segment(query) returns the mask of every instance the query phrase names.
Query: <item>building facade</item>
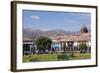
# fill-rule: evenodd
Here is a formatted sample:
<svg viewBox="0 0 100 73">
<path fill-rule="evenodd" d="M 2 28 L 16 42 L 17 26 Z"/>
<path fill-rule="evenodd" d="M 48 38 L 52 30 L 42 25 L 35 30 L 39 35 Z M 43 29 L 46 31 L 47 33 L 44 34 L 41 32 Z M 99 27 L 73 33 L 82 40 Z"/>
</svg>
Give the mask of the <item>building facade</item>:
<svg viewBox="0 0 100 73">
<path fill-rule="evenodd" d="M 82 44 L 86 44 L 87 48 L 88 49 L 84 51 L 89 52 L 91 51 L 91 34 L 85 25 L 81 28 L 81 29 L 79 34 L 73 35 L 59 36 L 54 37 L 50 37 L 48 38 L 52 39 L 51 50 L 48 51 L 54 52 L 58 52 L 73 51 L 79 51 L 82 49 L 78 47 L 80 46 L 78 45 Z M 25 38 L 23 38 L 23 55 L 27 55 L 37 53 L 38 51 L 36 48 L 36 46 L 33 41 L 33 39 Z"/>
</svg>

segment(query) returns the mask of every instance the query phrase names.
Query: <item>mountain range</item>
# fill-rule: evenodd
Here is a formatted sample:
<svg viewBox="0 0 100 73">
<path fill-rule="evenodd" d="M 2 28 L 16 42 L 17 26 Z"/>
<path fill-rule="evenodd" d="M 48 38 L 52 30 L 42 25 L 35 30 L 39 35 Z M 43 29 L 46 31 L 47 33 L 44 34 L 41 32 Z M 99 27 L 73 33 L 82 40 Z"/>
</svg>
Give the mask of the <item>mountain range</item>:
<svg viewBox="0 0 100 73">
<path fill-rule="evenodd" d="M 41 36 L 52 37 L 62 36 L 73 35 L 79 34 L 79 32 L 73 32 L 61 30 L 60 29 L 54 30 L 49 30 L 45 31 L 37 29 L 26 28 L 28 29 L 23 29 L 23 37 L 32 38 L 34 39 Z"/>
</svg>

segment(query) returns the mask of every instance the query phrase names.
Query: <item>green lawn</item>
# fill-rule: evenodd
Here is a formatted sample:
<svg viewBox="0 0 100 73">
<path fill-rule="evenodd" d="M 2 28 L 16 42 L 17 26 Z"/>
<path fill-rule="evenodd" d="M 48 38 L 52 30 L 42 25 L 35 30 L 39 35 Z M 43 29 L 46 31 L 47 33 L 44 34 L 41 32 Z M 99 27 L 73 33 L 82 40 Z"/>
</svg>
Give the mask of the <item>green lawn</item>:
<svg viewBox="0 0 100 73">
<path fill-rule="evenodd" d="M 33 62 L 46 61 L 55 61 L 68 60 L 76 60 L 83 59 L 87 59 L 91 58 L 91 54 L 89 53 L 74 53 L 72 56 L 72 53 L 61 53 L 57 54 L 37 54 L 29 56 L 30 55 L 25 55 L 23 58 L 23 62 Z"/>
<path fill-rule="evenodd" d="M 23 58 L 23 62 L 36 61 L 56 61 L 57 59 L 57 54 L 39 54 L 37 55 L 36 53 L 35 55 L 29 56 L 24 56 Z"/>
</svg>

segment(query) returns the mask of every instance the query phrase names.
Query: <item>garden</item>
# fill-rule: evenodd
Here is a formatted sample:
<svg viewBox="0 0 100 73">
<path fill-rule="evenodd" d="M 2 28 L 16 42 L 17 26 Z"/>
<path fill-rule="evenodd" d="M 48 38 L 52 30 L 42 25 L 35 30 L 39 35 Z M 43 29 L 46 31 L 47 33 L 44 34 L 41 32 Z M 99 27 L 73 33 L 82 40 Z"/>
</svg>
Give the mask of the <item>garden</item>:
<svg viewBox="0 0 100 73">
<path fill-rule="evenodd" d="M 47 61 L 61 61 L 74 60 L 87 59 L 91 58 L 91 57 L 90 53 L 60 53 L 56 54 L 57 53 L 53 54 L 40 54 L 30 55 L 32 56 L 28 55 L 25 55 L 23 58 L 23 62 L 34 62 Z"/>
<path fill-rule="evenodd" d="M 37 47 L 38 52 L 36 54 L 36 52 L 32 54 L 30 53 L 29 55 L 25 55 L 24 53 L 23 57 L 23 61 L 24 63 L 27 62 L 39 62 L 43 61 L 41 62 L 46 61 L 60 61 L 75 60 L 86 59 L 90 59 L 91 57 L 91 53 L 89 52 L 85 52 L 87 51 L 87 47 L 86 44 L 80 44 L 79 47 L 80 49 L 81 47 L 80 51 L 66 51 L 66 45 L 63 45 L 63 52 L 56 52 L 53 50 L 50 51 L 52 52 L 46 52 L 46 50 L 49 50 L 47 49 L 51 47 L 51 43 L 52 43 L 51 39 L 50 39 L 47 37 L 42 37 L 38 38 L 35 42 L 35 43 Z M 34 48 L 32 48 L 33 50 L 34 52 Z"/>
</svg>

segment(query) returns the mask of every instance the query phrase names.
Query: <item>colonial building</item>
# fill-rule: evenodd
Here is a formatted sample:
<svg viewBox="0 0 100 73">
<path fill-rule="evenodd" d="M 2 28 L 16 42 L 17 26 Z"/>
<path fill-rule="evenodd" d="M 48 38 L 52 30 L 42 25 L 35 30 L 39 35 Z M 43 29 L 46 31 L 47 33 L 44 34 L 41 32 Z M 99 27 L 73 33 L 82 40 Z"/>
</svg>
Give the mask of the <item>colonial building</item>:
<svg viewBox="0 0 100 73">
<path fill-rule="evenodd" d="M 78 47 L 80 43 L 81 45 L 82 43 L 86 44 L 88 48 L 87 47 L 87 52 L 90 52 L 91 50 L 91 34 L 85 25 L 80 29 L 80 33 L 79 34 L 71 35 L 65 35 L 67 36 L 63 35 L 65 36 L 50 37 L 48 38 L 51 38 L 53 43 L 51 45 L 51 50 L 58 52 L 69 51 L 79 51 L 80 48 Z M 25 38 L 23 38 L 23 54 L 31 54 L 32 50 L 31 48 L 34 47 L 36 52 L 36 47 L 33 41 L 33 39 Z"/>
<path fill-rule="evenodd" d="M 86 24 L 84 24 L 81 29 L 80 32 L 81 33 L 88 33 L 89 31 L 87 27 L 84 25 Z"/>
<path fill-rule="evenodd" d="M 24 36 L 23 41 L 23 55 L 29 55 L 31 51 L 33 44 L 33 40 L 28 38 L 25 38 Z"/>
</svg>

